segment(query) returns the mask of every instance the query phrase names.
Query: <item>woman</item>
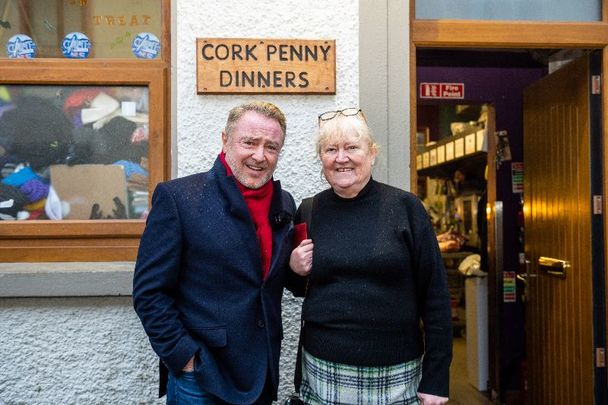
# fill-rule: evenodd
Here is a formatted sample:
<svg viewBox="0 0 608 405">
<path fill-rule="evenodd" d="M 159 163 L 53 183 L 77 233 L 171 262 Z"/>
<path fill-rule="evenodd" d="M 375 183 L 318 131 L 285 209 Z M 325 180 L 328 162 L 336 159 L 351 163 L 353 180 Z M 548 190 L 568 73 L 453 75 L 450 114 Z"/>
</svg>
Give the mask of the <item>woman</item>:
<svg viewBox="0 0 608 405">
<path fill-rule="evenodd" d="M 357 108 L 320 114 L 317 151 L 322 163 L 323 173 L 331 188 L 316 195 L 312 203 L 312 216 L 296 213 L 296 223 L 299 217 L 309 218 L 308 237 L 295 248 L 290 259 L 290 266 L 306 285 L 306 297 L 303 305 L 302 398 L 308 404 L 443 404 L 447 402 L 452 340 L 451 314 L 446 276 L 434 231 L 424 207 L 414 195 L 373 180 L 371 174 L 378 149 L 372 138 L 363 113 Z"/>
</svg>

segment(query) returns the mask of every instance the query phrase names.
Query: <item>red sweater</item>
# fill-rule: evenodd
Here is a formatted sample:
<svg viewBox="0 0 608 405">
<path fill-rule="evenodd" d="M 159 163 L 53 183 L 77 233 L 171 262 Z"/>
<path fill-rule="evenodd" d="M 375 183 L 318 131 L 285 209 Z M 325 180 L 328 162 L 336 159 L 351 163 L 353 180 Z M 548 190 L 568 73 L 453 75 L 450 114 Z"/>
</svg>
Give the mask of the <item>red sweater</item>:
<svg viewBox="0 0 608 405">
<path fill-rule="evenodd" d="M 262 269 L 262 276 L 265 280 L 269 273 L 272 255 L 272 230 L 269 219 L 269 212 L 272 199 L 273 187 L 273 182 L 269 181 L 258 189 L 250 189 L 243 185 L 235 178 L 236 183 L 244 198 L 256 229 L 256 235 L 259 243 Z M 234 176 L 225 159 L 225 153 L 221 152 L 219 157 L 225 168 L 228 176 Z"/>
</svg>

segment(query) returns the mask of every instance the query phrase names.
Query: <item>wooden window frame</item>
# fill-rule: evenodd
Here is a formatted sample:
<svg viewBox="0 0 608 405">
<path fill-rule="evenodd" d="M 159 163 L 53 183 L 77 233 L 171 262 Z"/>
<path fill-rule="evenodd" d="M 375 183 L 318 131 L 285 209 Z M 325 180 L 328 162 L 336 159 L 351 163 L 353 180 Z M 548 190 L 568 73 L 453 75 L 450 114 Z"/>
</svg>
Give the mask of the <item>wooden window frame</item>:
<svg viewBox="0 0 608 405">
<path fill-rule="evenodd" d="M 0 85 L 56 85 L 99 86 L 146 86 L 149 92 L 149 179 L 148 188 L 151 194 L 157 184 L 170 178 L 170 85 L 169 74 L 171 53 L 170 48 L 170 0 L 161 0 L 162 14 L 161 56 L 159 60 L 98 59 L 84 60 L 71 60 L 52 58 L 21 60 L 3 59 L 0 65 Z M 65 262 L 76 261 L 91 262 L 114 261 L 131 261 L 135 259 L 140 238 L 145 225 L 144 219 L 129 220 L 70 220 L 0 221 L 0 262 Z"/>
</svg>

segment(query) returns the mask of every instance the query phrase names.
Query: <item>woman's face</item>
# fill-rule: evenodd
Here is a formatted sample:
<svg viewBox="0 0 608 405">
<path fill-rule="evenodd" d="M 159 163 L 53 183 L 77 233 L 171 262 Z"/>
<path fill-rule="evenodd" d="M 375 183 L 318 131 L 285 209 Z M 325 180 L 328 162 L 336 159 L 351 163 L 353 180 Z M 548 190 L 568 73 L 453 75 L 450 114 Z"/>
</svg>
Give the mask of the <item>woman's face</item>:
<svg viewBox="0 0 608 405">
<path fill-rule="evenodd" d="M 320 152 L 324 175 L 327 180 L 336 194 L 344 198 L 352 198 L 356 196 L 367 183 L 371 176 L 372 166 L 374 162 L 376 154 L 375 150 L 371 149 L 368 141 L 349 134 L 334 141 L 330 141 L 322 145 Z"/>
</svg>

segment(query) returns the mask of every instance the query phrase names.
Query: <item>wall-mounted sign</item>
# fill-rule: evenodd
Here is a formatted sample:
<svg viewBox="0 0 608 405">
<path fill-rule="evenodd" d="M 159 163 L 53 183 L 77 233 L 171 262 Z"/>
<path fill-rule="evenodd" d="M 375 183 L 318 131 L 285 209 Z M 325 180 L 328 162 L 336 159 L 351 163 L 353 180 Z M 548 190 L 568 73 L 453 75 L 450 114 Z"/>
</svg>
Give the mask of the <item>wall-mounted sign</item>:
<svg viewBox="0 0 608 405">
<path fill-rule="evenodd" d="M 516 302 L 516 272 L 506 271 L 503 274 L 503 303 L 512 303 Z"/>
<path fill-rule="evenodd" d="M 335 59 L 336 61 L 335 40 L 292 40 L 270 39 L 207 38 L 197 38 L 197 90 L 198 94 L 269 93 L 335 94 L 336 85 Z"/>
<path fill-rule="evenodd" d="M 524 189 L 524 171 L 523 162 L 511 162 L 512 180 L 512 193 L 523 193 Z"/>
<path fill-rule="evenodd" d="M 464 99 L 464 83 L 420 83 L 419 94 L 420 98 L 431 99 Z"/>
</svg>

